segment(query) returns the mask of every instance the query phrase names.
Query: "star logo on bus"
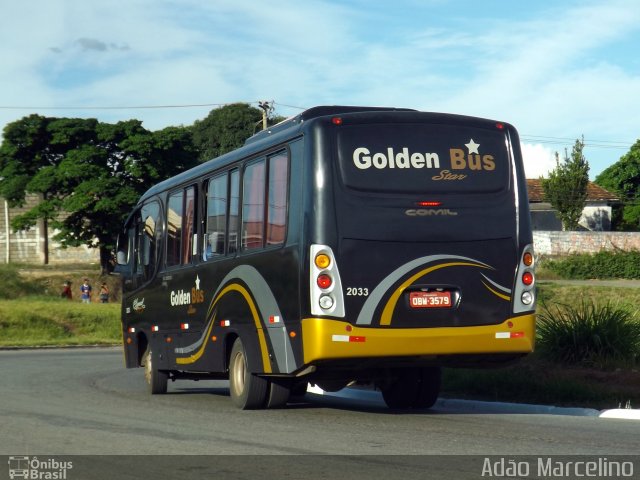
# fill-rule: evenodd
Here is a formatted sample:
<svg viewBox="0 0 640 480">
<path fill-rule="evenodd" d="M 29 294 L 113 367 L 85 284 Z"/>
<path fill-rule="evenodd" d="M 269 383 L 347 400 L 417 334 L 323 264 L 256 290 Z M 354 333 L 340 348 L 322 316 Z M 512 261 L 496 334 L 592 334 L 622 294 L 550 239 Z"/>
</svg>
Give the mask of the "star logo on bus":
<svg viewBox="0 0 640 480">
<path fill-rule="evenodd" d="M 468 149 L 468 153 L 470 154 L 475 153 L 475 154 L 479 154 L 478 147 L 479 149 L 480 144 L 475 143 L 473 139 L 470 139 L 470 142 L 465 144 L 465 145 Z"/>
<path fill-rule="evenodd" d="M 196 277 L 195 283 L 197 291 L 198 290 L 200 290 L 200 280 L 198 274 Z"/>
</svg>

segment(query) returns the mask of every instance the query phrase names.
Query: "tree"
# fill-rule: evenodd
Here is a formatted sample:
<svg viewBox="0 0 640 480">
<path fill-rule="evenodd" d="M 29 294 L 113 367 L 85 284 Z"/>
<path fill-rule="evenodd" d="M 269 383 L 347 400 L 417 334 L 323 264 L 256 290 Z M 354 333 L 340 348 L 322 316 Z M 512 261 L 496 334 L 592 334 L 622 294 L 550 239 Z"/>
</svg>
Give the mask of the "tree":
<svg viewBox="0 0 640 480">
<path fill-rule="evenodd" d="M 565 150 L 565 157 L 561 164 L 557 151 L 556 155 L 556 168 L 549 175 L 548 179 L 541 179 L 545 198 L 558 213 L 565 230 L 576 230 L 586 203 L 587 194 L 589 165 L 583 154 L 584 138 L 576 140 L 570 157 Z"/>
<path fill-rule="evenodd" d="M 157 182 L 193 166 L 197 163 L 190 131 L 186 128 L 170 127 L 157 132 L 151 132 L 143 128 L 141 121 L 131 120 L 114 124 L 101 123 L 94 119 L 49 118 L 33 115 L 6 125 L 0 152 L 0 193 L 12 206 L 23 205 L 27 193 L 42 194 L 42 202 L 22 215 L 15 217 L 12 222 L 13 229 L 28 229 L 42 218 L 59 231 L 54 238 L 64 247 L 86 245 L 100 250 L 100 258 L 103 274 L 108 271 L 117 233 L 122 228 L 122 223 L 141 194 Z"/>
<path fill-rule="evenodd" d="M 262 119 L 263 111 L 244 103 L 228 104 L 213 110 L 202 120 L 196 121 L 192 127 L 194 143 L 199 153 L 199 160 L 203 162 L 219 156 L 242 146 L 245 140 L 262 129 Z M 267 119 L 269 125 L 281 120 L 281 116 Z"/>
<path fill-rule="evenodd" d="M 596 177 L 595 183 L 616 193 L 622 198 L 622 207 L 614 213 L 614 223 L 619 230 L 629 230 L 636 231 L 640 230 L 640 140 L 638 140 L 625 155 L 622 156 L 619 161 L 607 168 Z"/>
</svg>

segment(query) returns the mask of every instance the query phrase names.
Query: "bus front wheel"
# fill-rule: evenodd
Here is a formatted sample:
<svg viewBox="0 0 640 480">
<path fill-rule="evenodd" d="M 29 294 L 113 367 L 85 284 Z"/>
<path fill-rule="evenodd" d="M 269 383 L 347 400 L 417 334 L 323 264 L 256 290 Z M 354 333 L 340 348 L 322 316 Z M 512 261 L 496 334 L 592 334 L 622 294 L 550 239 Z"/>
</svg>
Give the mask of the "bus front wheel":
<svg viewBox="0 0 640 480">
<path fill-rule="evenodd" d="M 149 390 L 150 394 L 163 394 L 167 392 L 168 374 L 164 371 L 158 370 L 153 359 L 153 353 L 150 347 L 148 348 L 144 358 L 145 358 L 145 362 L 144 366 L 145 372 L 145 377 Z"/>
<path fill-rule="evenodd" d="M 241 340 L 237 338 L 234 343 L 231 352 L 229 364 L 229 371 L 230 393 L 233 403 L 239 408 L 244 410 L 249 409 L 258 409 L 263 407 L 267 399 L 268 389 L 268 381 L 252 373 L 248 369 L 248 364 L 245 350 Z"/>
<path fill-rule="evenodd" d="M 411 408 L 424 409 L 432 407 L 437 400 L 441 385 L 441 367 L 425 367 L 423 368 L 408 368 L 396 370 L 391 376 L 391 378 L 380 387 L 384 401 L 389 408 L 400 409 L 407 409 Z"/>
</svg>

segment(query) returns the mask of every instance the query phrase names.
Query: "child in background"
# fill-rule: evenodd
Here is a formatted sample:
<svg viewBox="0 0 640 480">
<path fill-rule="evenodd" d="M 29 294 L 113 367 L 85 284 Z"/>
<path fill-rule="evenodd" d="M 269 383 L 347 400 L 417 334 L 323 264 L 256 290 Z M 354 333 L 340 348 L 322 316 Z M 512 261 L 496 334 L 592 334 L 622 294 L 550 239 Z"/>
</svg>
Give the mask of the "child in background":
<svg viewBox="0 0 640 480">
<path fill-rule="evenodd" d="M 109 290 L 106 284 L 106 283 L 103 282 L 101 286 L 100 291 L 99 297 L 101 303 L 108 303 L 109 294 Z"/>
<path fill-rule="evenodd" d="M 72 300 L 72 296 L 71 283 L 69 280 L 65 281 L 63 285 L 63 289 L 61 293 L 61 297 L 63 298 L 67 298 L 68 300 Z"/>
<path fill-rule="evenodd" d="M 87 278 L 85 278 L 83 283 L 80 288 L 81 292 L 81 297 L 82 303 L 90 303 L 91 301 L 91 296 L 92 288 Z"/>
</svg>

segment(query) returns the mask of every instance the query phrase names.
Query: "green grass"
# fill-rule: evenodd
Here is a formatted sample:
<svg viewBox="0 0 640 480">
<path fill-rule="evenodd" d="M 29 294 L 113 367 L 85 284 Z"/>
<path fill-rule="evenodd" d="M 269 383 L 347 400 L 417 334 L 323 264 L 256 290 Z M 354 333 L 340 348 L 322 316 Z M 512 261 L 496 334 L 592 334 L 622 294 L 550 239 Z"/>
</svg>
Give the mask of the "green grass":
<svg viewBox="0 0 640 480">
<path fill-rule="evenodd" d="M 629 288 L 609 286 L 587 285 L 563 285 L 556 283 L 546 283 L 542 280 L 537 282 L 538 310 L 540 311 L 544 305 L 550 306 L 554 304 L 559 304 L 572 305 L 580 302 L 584 300 L 593 300 L 599 303 L 605 303 L 608 301 L 615 301 L 619 306 L 628 308 L 632 310 L 638 310 L 640 307 L 640 288 Z"/>
<path fill-rule="evenodd" d="M 20 273 L 20 266 L 16 265 L 2 265 L 0 268 L 0 299 L 10 299 L 32 295 L 39 295 L 44 294 L 46 290 L 44 286 L 41 282 L 35 282 L 24 278 Z"/>
<path fill-rule="evenodd" d="M 0 346 L 14 346 L 23 347 L 38 346 L 105 345 L 121 343 L 120 306 L 114 303 L 107 304 L 93 303 L 87 305 L 49 297 L 32 296 L 17 299 L 0 301 Z"/>
<path fill-rule="evenodd" d="M 482 370 L 472 369 L 444 369 L 442 396 L 496 401 L 551 405 L 600 409 L 623 408 L 628 404 L 635 408 L 640 407 L 640 374 L 636 371 L 610 370 L 600 370 L 581 367 L 564 367 L 544 360 L 536 353 L 511 366 L 497 369 Z"/>
</svg>

